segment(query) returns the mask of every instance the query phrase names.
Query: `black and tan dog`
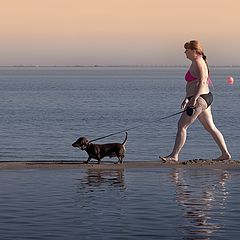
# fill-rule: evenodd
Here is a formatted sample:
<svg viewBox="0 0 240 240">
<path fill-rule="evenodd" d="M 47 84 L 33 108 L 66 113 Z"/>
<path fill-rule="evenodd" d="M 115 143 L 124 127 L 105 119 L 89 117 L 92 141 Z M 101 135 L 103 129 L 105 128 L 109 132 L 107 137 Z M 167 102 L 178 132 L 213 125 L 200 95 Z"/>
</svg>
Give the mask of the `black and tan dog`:
<svg viewBox="0 0 240 240">
<path fill-rule="evenodd" d="M 125 145 L 127 141 L 127 137 L 128 135 L 126 131 L 126 136 L 123 142 L 124 143 L 116 143 L 98 144 L 94 144 L 90 141 L 84 137 L 80 137 L 77 141 L 72 144 L 73 147 L 77 147 L 81 149 L 86 151 L 88 155 L 88 160 L 83 163 L 88 163 L 92 158 L 98 160 L 98 163 L 100 163 L 101 159 L 107 156 L 112 157 L 116 157 L 118 158 L 118 162 L 116 162 L 116 164 L 120 162 L 121 164 L 122 162 L 126 151 L 125 146 Z"/>
</svg>

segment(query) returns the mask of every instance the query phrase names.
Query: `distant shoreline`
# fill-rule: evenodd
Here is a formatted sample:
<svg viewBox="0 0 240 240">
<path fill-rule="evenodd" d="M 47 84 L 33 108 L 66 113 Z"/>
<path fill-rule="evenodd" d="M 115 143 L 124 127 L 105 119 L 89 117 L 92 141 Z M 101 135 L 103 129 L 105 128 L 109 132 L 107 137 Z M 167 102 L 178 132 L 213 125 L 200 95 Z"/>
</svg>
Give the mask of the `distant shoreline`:
<svg viewBox="0 0 240 240">
<path fill-rule="evenodd" d="M 19 64 L 21 65 L 0 65 L 0 68 L 185 68 L 189 65 L 23 65 Z M 240 65 L 210 65 L 211 68 L 240 68 Z"/>
</svg>

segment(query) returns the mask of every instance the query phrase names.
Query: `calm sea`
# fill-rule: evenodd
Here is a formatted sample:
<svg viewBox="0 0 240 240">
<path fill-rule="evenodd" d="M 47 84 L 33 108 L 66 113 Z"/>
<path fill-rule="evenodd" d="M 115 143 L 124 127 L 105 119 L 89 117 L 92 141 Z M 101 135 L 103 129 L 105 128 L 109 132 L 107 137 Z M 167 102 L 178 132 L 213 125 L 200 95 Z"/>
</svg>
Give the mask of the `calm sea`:
<svg viewBox="0 0 240 240">
<path fill-rule="evenodd" d="M 239 239 L 240 229 L 239 185 L 240 179 L 240 170 L 172 169 L 129 169 L 121 171 L 77 170 L 0 170 L 0 239 L 6 240 L 19 239 L 53 240 L 98 239 L 159 239 L 214 240 Z M 82 160 L 87 158 L 87 154 L 70 146 L 80 136 L 85 136 L 91 139 L 136 126 L 141 126 L 130 131 L 127 146 L 126 161 L 148 160 L 156 160 L 161 155 L 169 153 L 174 142 L 178 116 L 161 121 L 160 118 L 179 111 L 179 106 L 184 96 L 185 84 L 183 79 L 186 68 L 102 68 L 38 68 L 0 68 L 0 115 L 0 160 Z M 239 100 L 239 68 L 213 68 L 211 74 L 214 84 L 213 92 L 214 96 L 213 113 L 216 124 L 224 135 L 234 160 L 239 158 L 239 139 L 238 128 L 240 115 Z M 205 158 L 219 156 L 219 150 L 209 135 L 197 121 L 189 130 L 187 142 L 180 159 Z M 121 142 L 125 138 L 123 133 L 99 142 Z M 227 85 L 226 78 L 229 74 L 235 78 L 235 84 Z"/>
<path fill-rule="evenodd" d="M 137 240 L 141 239 L 192 240 L 238 240 L 240 232 L 240 222 L 239 189 L 240 175 L 239 171 L 181 169 L 177 170 L 169 169 L 138 169 L 134 170 L 117 171 L 71 170 L 36 170 L 0 171 L 0 239 L 6 240 L 19 239 L 43 240 L 112 239 L 122 240 L 129 239 Z"/>
<path fill-rule="evenodd" d="M 185 87 L 184 74 L 187 68 L 143 68 L 139 67 L 133 68 L 96 67 L 86 68 L 43 68 L 0 68 L 0 131 L 1 135 L 0 142 L 0 160 L 75 160 L 88 158 L 85 153 L 71 147 L 72 142 L 82 135 L 90 139 L 106 135 L 136 126 L 140 127 L 129 132 L 126 159 L 131 161 L 144 160 L 155 160 L 160 155 L 166 155 L 171 151 L 174 141 L 179 115 L 162 121 L 158 119 L 179 111 L 180 105 L 185 94 Z M 234 159 L 239 159 L 240 155 L 238 143 L 240 139 L 238 132 L 240 113 L 239 103 L 240 79 L 240 68 L 212 68 L 211 75 L 214 85 L 213 95 L 214 93 L 213 113 L 216 125 L 222 131 Z M 181 159 L 204 158 L 217 157 L 220 153 L 214 141 L 197 121 L 189 130 L 187 142 L 180 157 Z M 122 142 L 125 137 L 123 133 L 99 142 Z M 235 84 L 228 85 L 225 78 L 231 74 L 235 79 Z"/>
</svg>

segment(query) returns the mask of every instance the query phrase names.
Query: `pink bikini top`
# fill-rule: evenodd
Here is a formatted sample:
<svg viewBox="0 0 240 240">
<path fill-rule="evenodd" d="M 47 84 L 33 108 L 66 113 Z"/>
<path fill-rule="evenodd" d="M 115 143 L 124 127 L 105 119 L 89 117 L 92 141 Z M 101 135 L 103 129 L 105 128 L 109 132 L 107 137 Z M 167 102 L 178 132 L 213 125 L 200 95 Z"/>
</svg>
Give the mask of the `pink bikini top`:
<svg viewBox="0 0 240 240">
<path fill-rule="evenodd" d="M 188 83 L 189 82 L 199 79 L 198 78 L 192 75 L 189 70 L 188 70 L 186 74 L 185 75 L 185 79 Z M 211 84 L 212 86 L 212 81 L 209 76 L 208 78 L 207 81 L 208 79 L 208 84 Z"/>
<path fill-rule="evenodd" d="M 193 76 L 190 72 L 189 70 L 188 70 L 185 76 L 185 80 L 188 82 L 189 82 L 193 81 L 197 79 L 197 77 Z"/>
</svg>

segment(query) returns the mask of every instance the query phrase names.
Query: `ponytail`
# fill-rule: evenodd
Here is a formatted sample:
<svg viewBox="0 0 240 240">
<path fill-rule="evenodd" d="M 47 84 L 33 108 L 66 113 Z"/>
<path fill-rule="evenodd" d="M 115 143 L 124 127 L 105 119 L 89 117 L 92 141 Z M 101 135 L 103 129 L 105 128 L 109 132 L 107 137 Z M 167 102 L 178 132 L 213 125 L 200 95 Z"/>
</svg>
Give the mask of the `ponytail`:
<svg viewBox="0 0 240 240">
<path fill-rule="evenodd" d="M 202 57 L 206 64 L 208 71 L 208 75 L 210 72 L 208 64 L 206 55 L 202 52 Z"/>
<path fill-rule="evenodd" d="M 206 55 L 202 52 L 202 56 L 205 61 L 207 61 L 207 59 Z"/>
</svg>

